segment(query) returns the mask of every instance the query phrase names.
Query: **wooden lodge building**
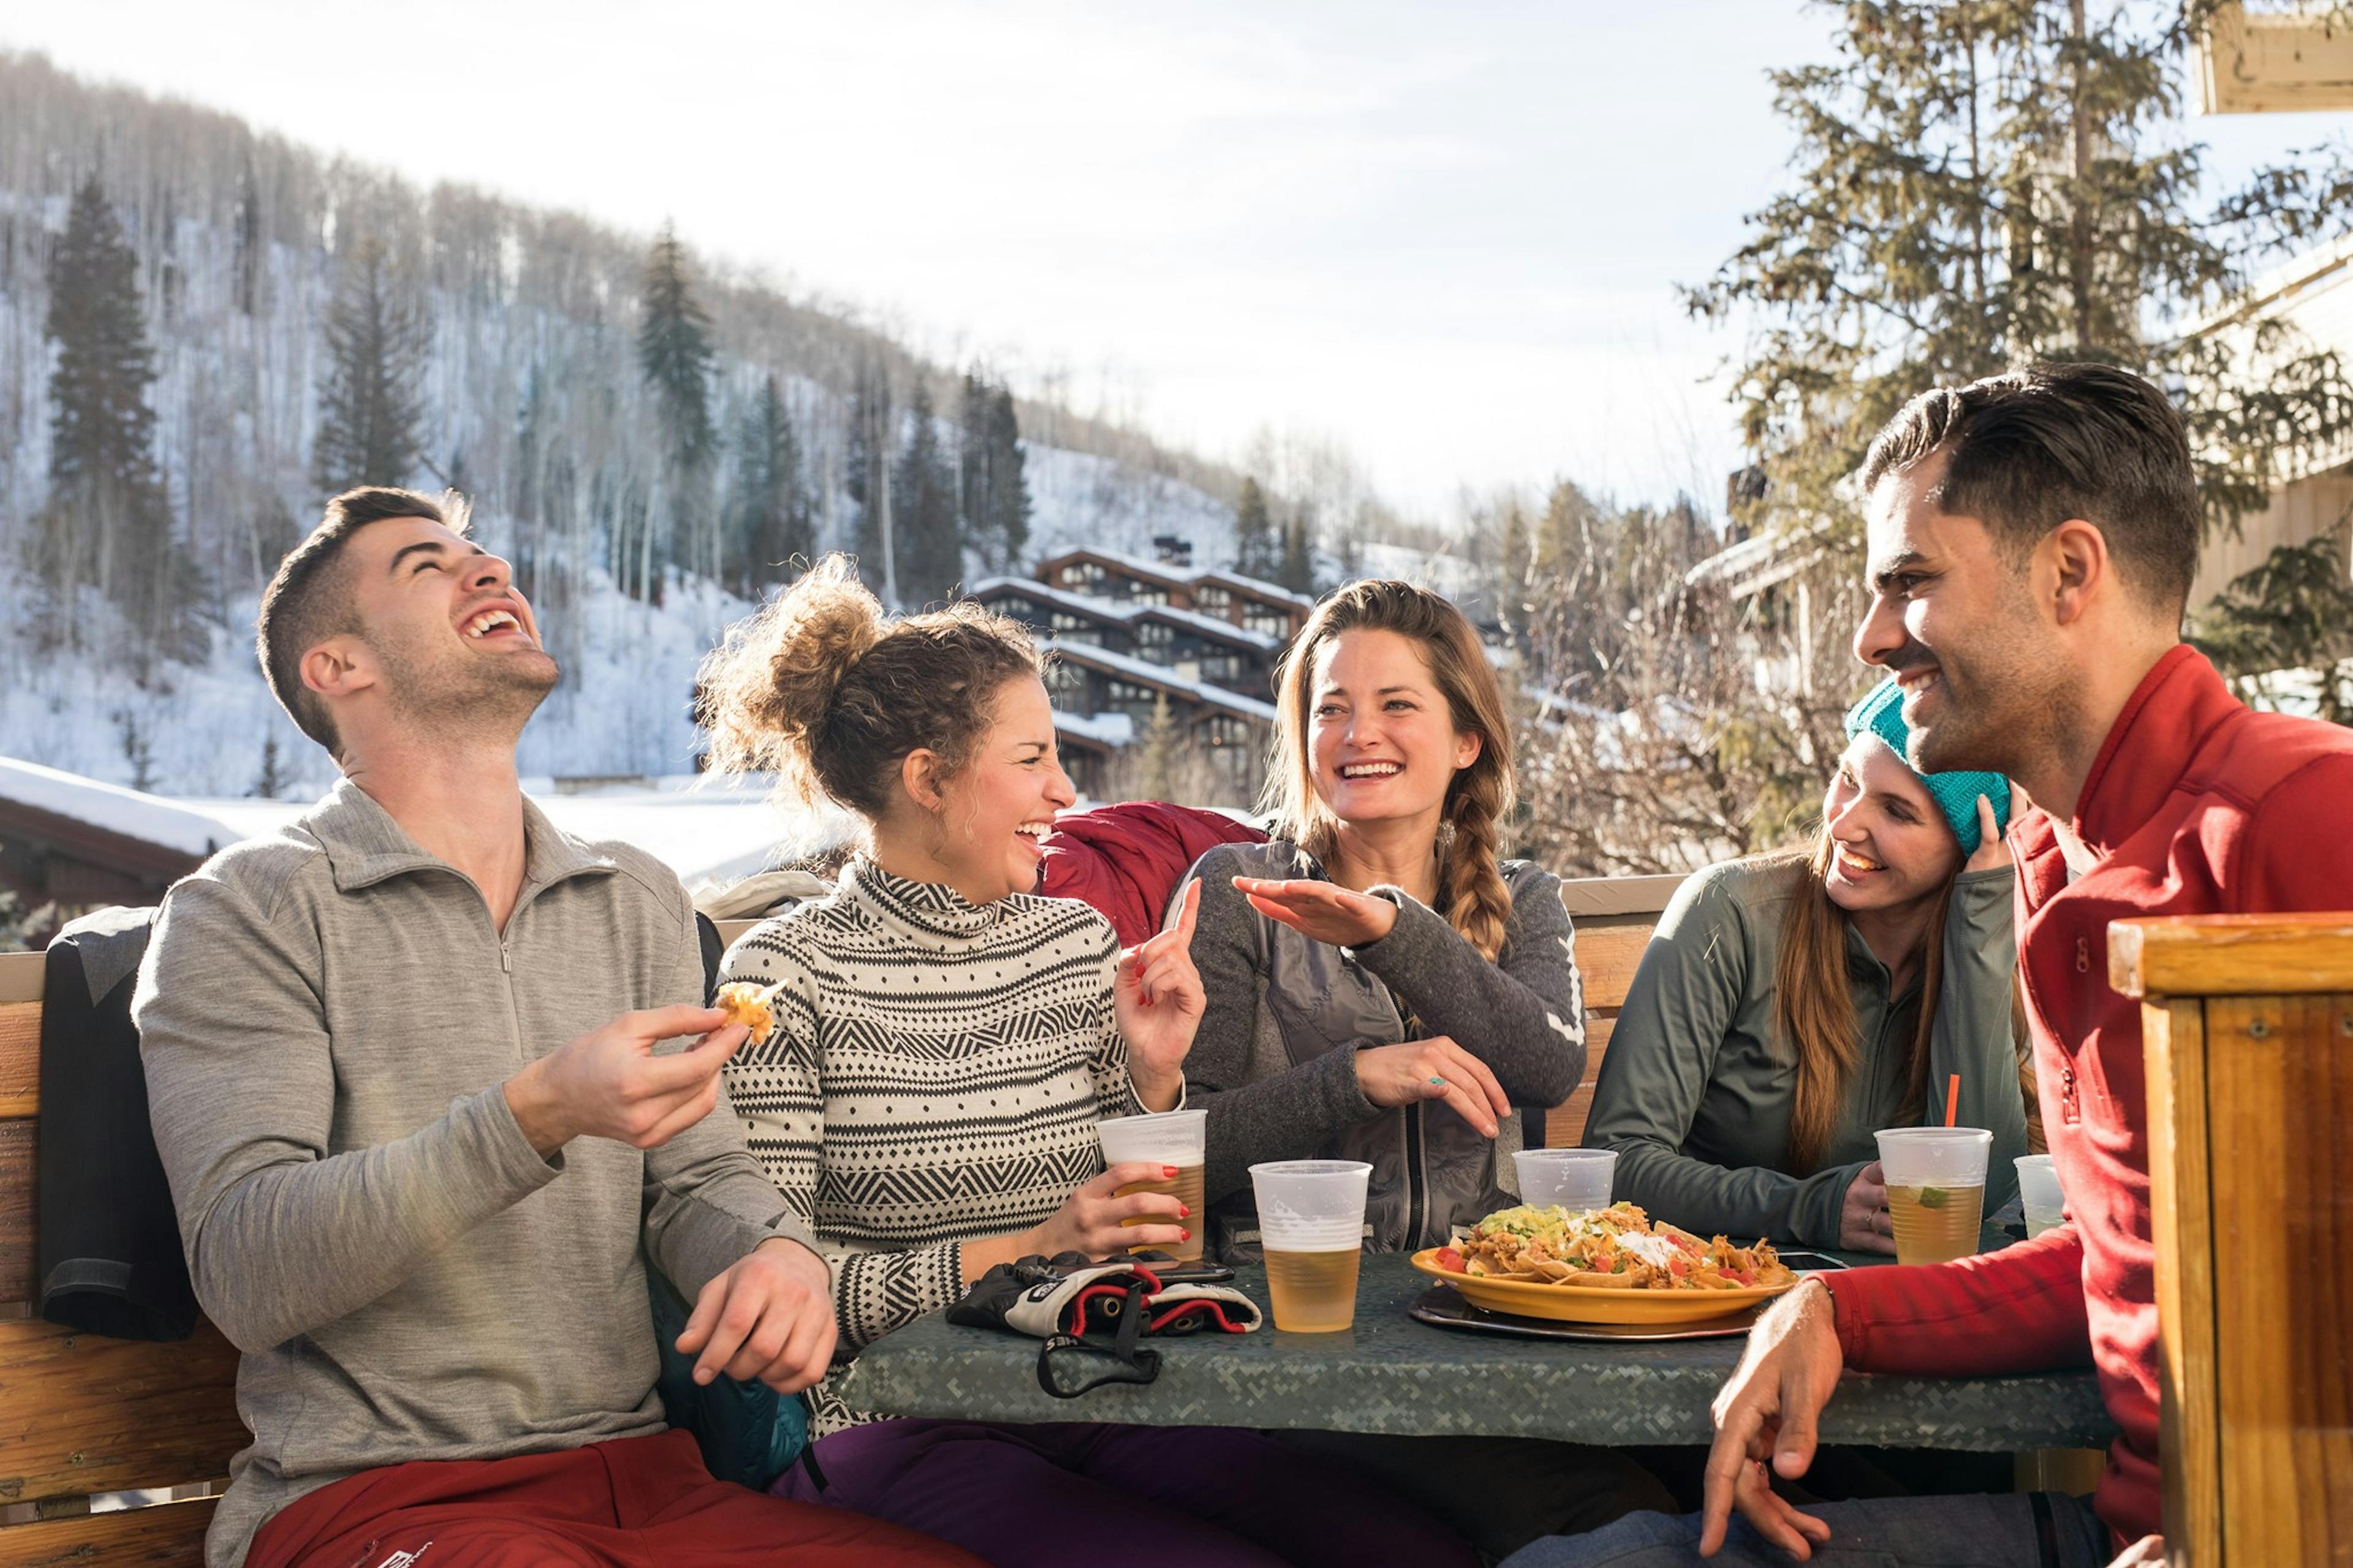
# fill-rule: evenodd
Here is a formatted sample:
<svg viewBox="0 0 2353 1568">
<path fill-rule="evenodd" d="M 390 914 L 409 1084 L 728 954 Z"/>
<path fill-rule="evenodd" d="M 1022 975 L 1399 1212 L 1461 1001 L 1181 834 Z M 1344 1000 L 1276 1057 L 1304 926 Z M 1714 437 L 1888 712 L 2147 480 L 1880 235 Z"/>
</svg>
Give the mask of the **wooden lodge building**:
<svg viewBox="0 0 2353 1568">
<path fill-rule="evenodd" d="M 1244 805 L 1255 797 L 1275 716 L 1271 701 L 1275 664 L 1313 608 L 1313 598 L 1228 571 L 1192 568 L 1185 542 L 1164 538 L 1158 562 L 1093 548 L 1067 552 L 1042 562 L 1033 578 L 995 577 L 975 584 L 970 597 L 1030 627 L 1055 661 L 1049 677 L 1066 765 L 1081 792 L 1103 799 L 1118 753 L 1139 739 L 1163 702 L 1189 746 L 1206 756 L 1232 797 L 1216 804 Z"/>
</svg>

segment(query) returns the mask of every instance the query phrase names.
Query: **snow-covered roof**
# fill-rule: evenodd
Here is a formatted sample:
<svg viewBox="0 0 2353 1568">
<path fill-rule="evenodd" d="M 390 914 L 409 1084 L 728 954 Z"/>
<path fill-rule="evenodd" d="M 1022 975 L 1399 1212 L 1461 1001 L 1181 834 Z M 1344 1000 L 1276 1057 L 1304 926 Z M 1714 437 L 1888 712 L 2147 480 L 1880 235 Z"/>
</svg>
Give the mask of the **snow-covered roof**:
<svg viewBox="0 0 2353 1568">
<path fill-rule="evenodd" d="M 213 815 L 185 804 L 15 759 L 0 758 L 0 798 L 125 837 L 202 858 L 247 835 L 230 830 Z"/>
<path fill-rule="evenodd" d="M 1747 597 L 1796 575 L 1821 558 L 1826 550 L 1820 537 L 1831 527 L 1828 520 L 1818 520 L 1795 528 L 1764 531 L 1728 546 L 1694 565 L 1683 578 L 1688 586 L 1717 586 L 1736 599 Z"/>
<path fill-rule="evenodd" d="M 1069 713 L 1057 710 L 1054 718 L 1057 732 L 1116 748 L 1125 746 L 1134 740 L 1135 731 L 1133 719 L 1125 712 L 1090 714 Z"/>
<path fill-rule="evenodd" d="M 1311 609 L 1314 602 L 1312 596 L 1293 593 L 1282 585 L 1225 569 L 1184 567 L 1108 548 L 1089 545 L 1060 552 L 1040 566 L 1079 557 L 1090 557 L 1173 585 L 1191 586 L 1208 581 L 1277 602 L 1293 603 Z"/>
<path fill-rule="evenodd" d="M 1277 713 L 1272 705 L 1246 698 L 1208 682 L 1187 679 L 1166 667 L 1089 645 L 1046 639 L 1040 648 L 1069 663 L 1096 667 L 1103 671 L 1175 690 L 1197 700 L 1270 725 L 1276 721 Z"/>
<path fill-rule="evenodd" d="M 1016 594 L 1103 621 L 1130 626 L 1140 620 L 1156 620 L 1195 630 L 1198 634 L 1269 653 L 1279 651 L 1284 640 L 1268 634 L 1248 629 L 1222 618 L 1175 606 L 1124 602 L 1063 589 L 1036 579 L 995 575 L 975 583 L 968 591 L 972 598 L 985 600 L 993 595 Z"/>
<path fill-rule="evenodd" d="M 627 842 L 663 860 L 690 886 L 733 879 L 836 847 L 858 832 L 856 818 L 837 809 L 786 813 L 769 800 L 767 780 L 754 779 L 715 784 L 689 775 L 587 794 L 560 794 L 550 780 L 525 780 L 526 791 L 560 830 L 584 839 Z M 309 801 L 222 798 L 170 799 L 17 761 L 0 758 L 0 796 L 128 837 L 201 858 L 236 842 L 281 829 L 311 807 Z"/>
</svg>

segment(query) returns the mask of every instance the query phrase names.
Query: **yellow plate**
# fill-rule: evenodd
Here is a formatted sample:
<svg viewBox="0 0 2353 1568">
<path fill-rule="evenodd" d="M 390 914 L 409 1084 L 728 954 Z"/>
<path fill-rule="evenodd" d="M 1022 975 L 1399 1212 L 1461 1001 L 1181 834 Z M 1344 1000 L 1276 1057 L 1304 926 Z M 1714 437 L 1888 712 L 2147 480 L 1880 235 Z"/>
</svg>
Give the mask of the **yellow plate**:
<svg viewBox="0 0 2353 1568">
<path fill-rule="evenodd" d="M 1738 1313 L 1786 1292 L 1796 1283 L 1750 1288 L 1668 1290 L 1603 1289 L 1499 1279 L 1445 1269 L 1435 1262 L 1436 1247 L 1414 1253 L 1410 1261 L 1415 1269 L 1452 1285 L 1472 1304 L 1493 1310 L 1559 1321 L 1624 1324 L 1662 1324 L 1698 1322 Z"/>
</svg>

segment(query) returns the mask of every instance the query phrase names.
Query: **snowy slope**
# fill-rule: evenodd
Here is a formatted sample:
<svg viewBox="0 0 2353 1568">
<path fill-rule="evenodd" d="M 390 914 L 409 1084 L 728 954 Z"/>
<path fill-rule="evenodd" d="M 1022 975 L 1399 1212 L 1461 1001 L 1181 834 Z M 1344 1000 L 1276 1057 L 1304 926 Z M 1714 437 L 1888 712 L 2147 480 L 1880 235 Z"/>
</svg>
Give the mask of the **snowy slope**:
<svg viewBox="0 0 2353 1568">
<path fill-rule="evenodd" d="M 335 774 L 331 761 L 280 712 L 260 676 L 249 636 L 257 600 L 248 595 L 229 609 L 232 630 L 215 629 L 211 658 L 203 666 L 167 666 L 146 687 L 81 651 L 40 648 L 16 616 L 0 625 L 0 755 L 174 795 L 237 796 L 253 793 L 262 776 L 265 742 L 276 740 L 281 798 L 313 799 Z M 523 734 L 520 763 L 525 773 L 559 776 L 673 774 L 691 770 L 697 745 L 689 710 L 695 667 L 725 626 L 754 606 L 700 579 L 684 579 L 655 607 L 617 592 L 601 568 L 589 570 L 581 603 L 542 615 L 549 644 L 565 668 L 563 681 Z M 1230 557 L 1231 510 L 1198 489 L 1083 454 L 1031 447 L 1027 460 L 1033 492 L 1032 560 L 1082 542 L 1103 542 L 1148 555 L 1153 535 L 1171 531 L 1195 540 L 1197 563 L 1220 563 Z M 103 647 L 115 618 L 93 595 L 80 620 L 86 646 Z M 480 520 L 481 535 L 492 548 L 505 548 L 513 525 L 493 514 Z M 11 569 L 0 568 L 0 590 L 11 604 L 28 602 L 31 590 Z"/>
</svg>

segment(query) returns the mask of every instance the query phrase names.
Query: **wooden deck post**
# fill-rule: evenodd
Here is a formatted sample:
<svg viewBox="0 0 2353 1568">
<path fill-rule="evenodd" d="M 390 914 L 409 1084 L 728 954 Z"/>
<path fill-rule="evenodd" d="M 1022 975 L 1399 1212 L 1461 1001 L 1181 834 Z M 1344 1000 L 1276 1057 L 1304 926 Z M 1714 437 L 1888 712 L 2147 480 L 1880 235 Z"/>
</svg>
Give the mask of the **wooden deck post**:
<svg viewBox="0 0 2353 1568">
<path fill-rule="evenodd" d="M 2110 931 L 2110 983 L 2143 1001 L 2160 1353 L 2165 1534 L 2173 1568 L 2269 1568 L 2274 1564 L 2353 1564 L 2353 913 L 2176 918 L 2116 922 Z"/>
</svg>

